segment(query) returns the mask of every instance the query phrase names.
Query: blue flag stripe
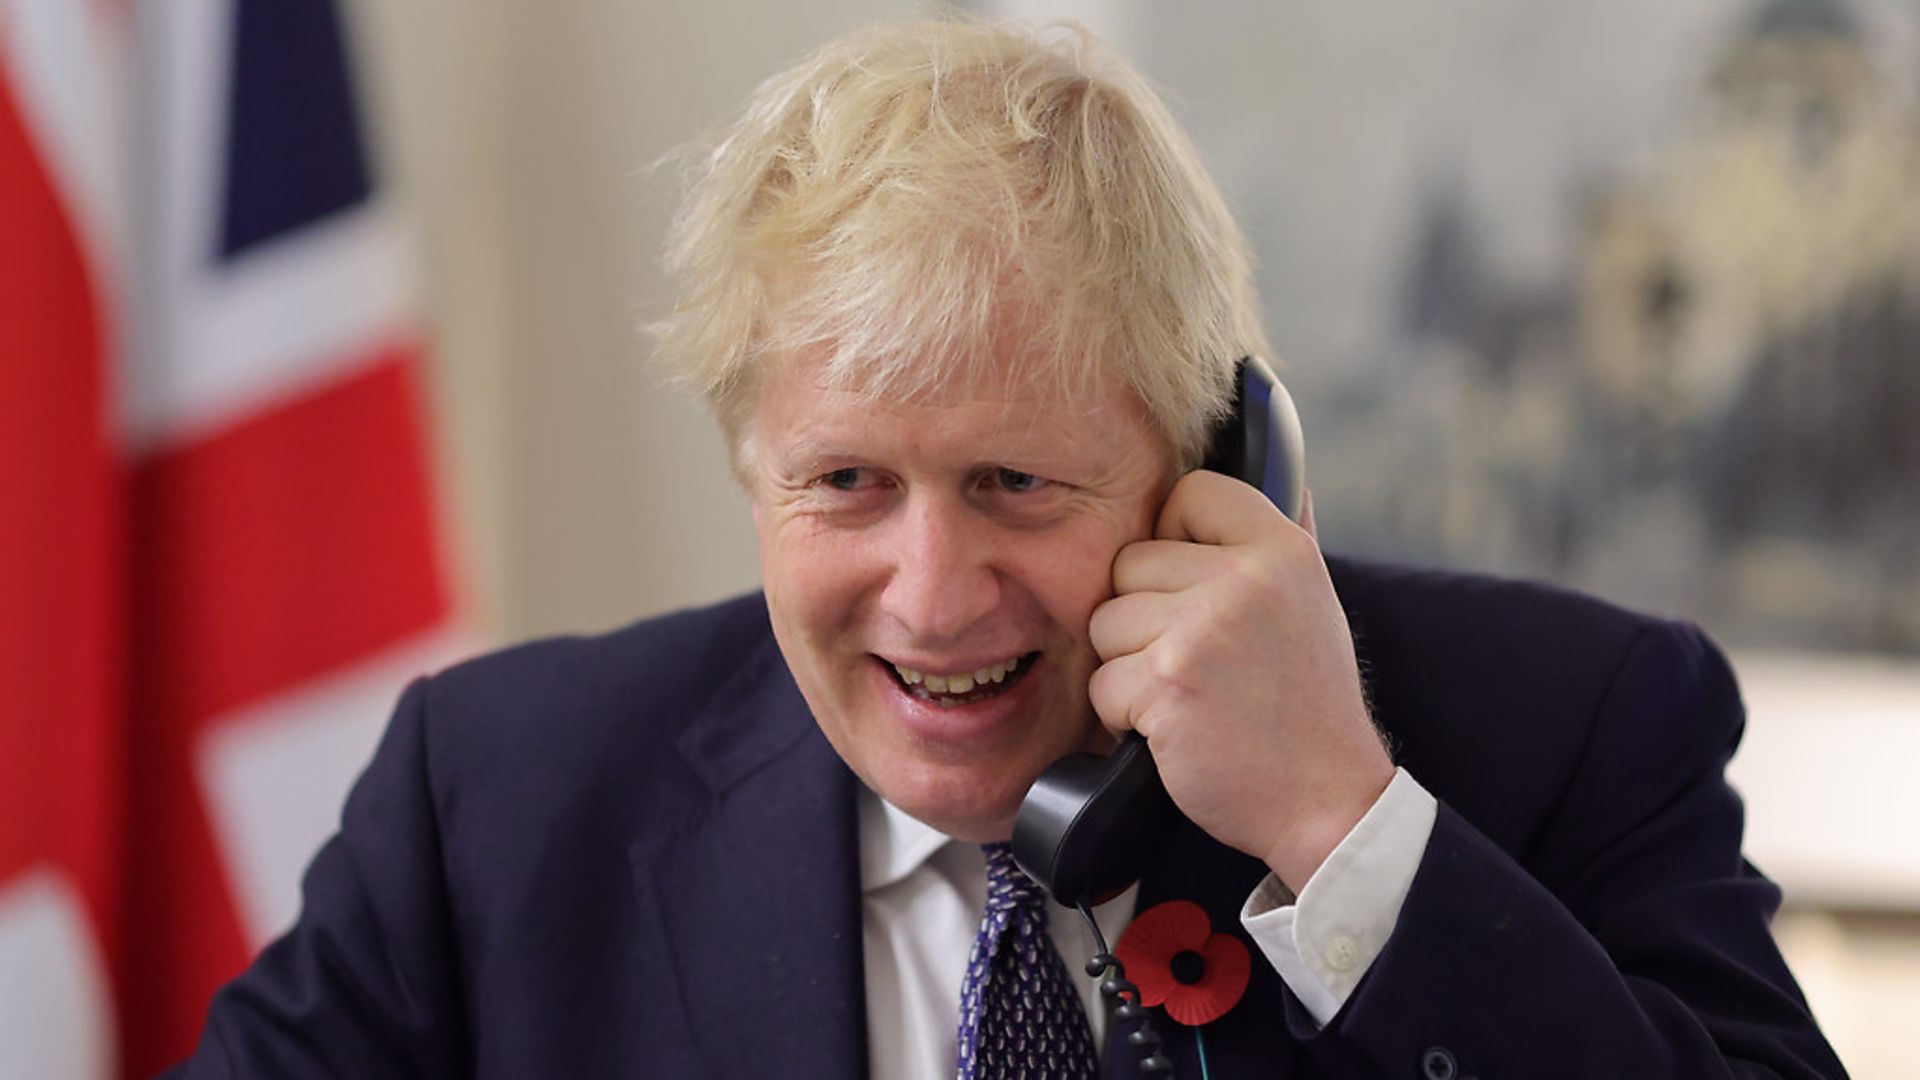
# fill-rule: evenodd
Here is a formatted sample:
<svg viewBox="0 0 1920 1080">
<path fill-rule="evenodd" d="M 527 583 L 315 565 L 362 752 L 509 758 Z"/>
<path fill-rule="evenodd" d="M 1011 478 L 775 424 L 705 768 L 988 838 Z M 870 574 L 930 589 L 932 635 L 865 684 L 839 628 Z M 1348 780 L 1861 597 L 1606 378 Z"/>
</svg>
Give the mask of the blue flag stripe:
<svg viewBox="0 0 1920 1080">
<path fill-rule="evenodd" d="M 237 0 L 225 169 L 226 187 L 218 255 L 228 259 L 264 242 L 364 202 L 372 192 L 372 179 L 345 54 L 341 20 L 333 0 Z"/>
</svg>

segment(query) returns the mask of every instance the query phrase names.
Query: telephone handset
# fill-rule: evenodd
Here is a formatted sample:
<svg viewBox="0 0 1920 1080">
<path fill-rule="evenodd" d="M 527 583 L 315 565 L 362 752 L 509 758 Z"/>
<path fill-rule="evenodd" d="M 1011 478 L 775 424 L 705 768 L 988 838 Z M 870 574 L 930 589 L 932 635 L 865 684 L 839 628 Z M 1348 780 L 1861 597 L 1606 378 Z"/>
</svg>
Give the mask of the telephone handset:
<svg viewBox="0 0 1920 1080">
<path fill-rule="evenodd" d="M 1110 757 L 1079 752 L 1059 760 L 1034 782 L 1017 814 L 1011 845 L 1016 863 L 1064 905 L 1093 904 L 1127 888 L 1150 860 L 1179 813 L 1164 789 L 1144 738 L 1130 732 Z M 1265 360 L 1251 355 L 1238 362 L 1233 412 L 1216 430 L 1203 467 L 1242 479 L 1265 493 L 1289 518 L 1298 520 L 1304 477 L 1303 443 L 1292 399 Z"/>
<path fill-rule="evenodd" d="M 1111 1005 L 1114 1022 L 1127 1029 L 1126 1043 L 1141 1053 L 1140 1070 L 1149 1075 L 1173 1075 L 1174 1063 L 1165 1055 L 1136 985 L 1126 978 L 1122 963 L 1110 952 L 1090 906 L 1126 889 L 1152 859 L 1179 814 L 1162 783 L 1145 739 L 1130 732 L 1111 755 L 1072 754 L 1052 765 L 1033 783 L 1017 814 L 1011 844 L 1014 861 L 1058 901 L 1079 911 L 1098 947 L 1084 970 L 1101 980 L 1101 991 Z M 1233 412 L 1215 431 L 1203 468 L 1237 477 L 1261 490 L 1291 519 L 1298 520 L 1303 490 L 1304 460 L 1299 421 L 1291 398 L 1264 359 L 1248 355 L 1237 364 Z"/>
</svg>

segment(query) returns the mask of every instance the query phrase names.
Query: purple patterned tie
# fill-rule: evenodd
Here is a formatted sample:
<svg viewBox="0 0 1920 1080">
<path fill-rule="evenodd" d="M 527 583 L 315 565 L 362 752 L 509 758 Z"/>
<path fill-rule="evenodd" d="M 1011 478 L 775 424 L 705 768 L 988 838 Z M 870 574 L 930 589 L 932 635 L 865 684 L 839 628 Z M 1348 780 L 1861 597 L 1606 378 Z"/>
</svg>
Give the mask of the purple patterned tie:
<svg viewBox="0 0 1920 1080">
<path fill-rule="evenodd" d="M 1064 964 L 1047 933 L 1047 897 L 1044 890 L 1015 865 L 1008 843 L 985 844 L 987 863 L 987 902 L 981 929 L 972 950 L 962 988 L 959 1033 L 959 1080 L 999 1080 L 1018 1077 L 1030 1080 L 1090 1080 L 1096 1075 L 1097 1061 L 1087 1017 Z"/>
</svg>

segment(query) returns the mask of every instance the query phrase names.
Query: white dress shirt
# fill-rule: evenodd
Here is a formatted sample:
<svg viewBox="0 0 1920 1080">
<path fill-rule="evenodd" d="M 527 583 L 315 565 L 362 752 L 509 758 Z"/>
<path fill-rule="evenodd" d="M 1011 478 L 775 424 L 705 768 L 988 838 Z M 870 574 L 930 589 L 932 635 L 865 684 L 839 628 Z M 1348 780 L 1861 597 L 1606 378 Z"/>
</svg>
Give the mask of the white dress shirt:
<svg viewBox="0 0 1920 1080">
<path fill-rule="evenodd" d="M 985 907 L 985 859 L 978 845 L 952 840 L 862 788 L 858 811 L 863 897 L 863 936 L 870 1070 L 875 1080 L 921 1080 L 955 1075 L 960 987 Z M 1304 888 L 1298 902 L 1273 874 L 1260 882 L 1241 909 L 1242 925 L 1275 970 L 1323 1026 L 1336 1014 L 1390 936 L 1431 831 L 1437 804 L 1404 770 L 1398 770 L 1387 788 Z M 1078 913 L 1050 904 L 1048 918 L 1050 933 L 1081 993 L 1097 1046 L 1103 1043 L 1106 1016 L 1095 979 L 1084 975 L 1084 964 L 1097 950 Z M 1133 916 L 1137 890 L 1132 888 L 1094 910 L 1103 935 L 1114 945 Z"/>
</svg>

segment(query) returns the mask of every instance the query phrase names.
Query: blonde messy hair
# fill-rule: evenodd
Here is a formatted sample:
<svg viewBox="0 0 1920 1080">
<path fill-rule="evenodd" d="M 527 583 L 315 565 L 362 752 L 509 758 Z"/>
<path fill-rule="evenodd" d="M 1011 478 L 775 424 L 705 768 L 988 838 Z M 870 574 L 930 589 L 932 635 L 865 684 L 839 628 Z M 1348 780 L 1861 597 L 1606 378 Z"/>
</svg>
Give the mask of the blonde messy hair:
<svg viewBox="0 0 1920 1080">
<path fill-rule="evenodd" d="M 997 372 L 994 359 L 1014 358 L 1024 385 L 1073 397 L 1118 382 L 1137 393 L 1182 468 L 1198 464 L 1211 423 L 1226 410 L 1235 358 L 1265 349 L 1244 241 L 1190 143 L 1145 80 L 1075 24 L 1041 30 L 957 18 L 874 28 L 843 37 L 759 88 L 742 114 L 692 166 L 688 196 L 670 234 L 667 265 L 679 289 L 672 315 L 656 326 L 662 363 L 712 405 L 739 464 L 751 451 L 749 418 L 769 360 L 807 353 L 830 385 L 906 399 Z"/>
</svg>

